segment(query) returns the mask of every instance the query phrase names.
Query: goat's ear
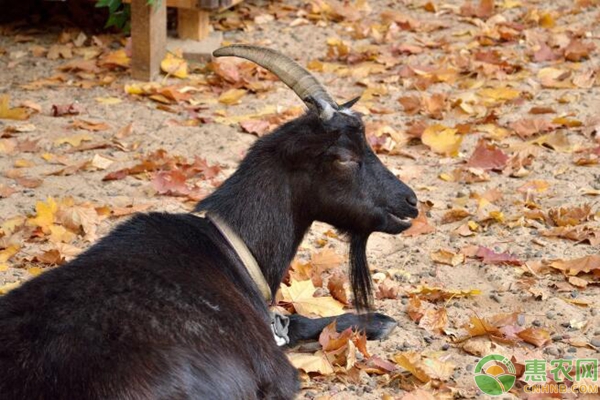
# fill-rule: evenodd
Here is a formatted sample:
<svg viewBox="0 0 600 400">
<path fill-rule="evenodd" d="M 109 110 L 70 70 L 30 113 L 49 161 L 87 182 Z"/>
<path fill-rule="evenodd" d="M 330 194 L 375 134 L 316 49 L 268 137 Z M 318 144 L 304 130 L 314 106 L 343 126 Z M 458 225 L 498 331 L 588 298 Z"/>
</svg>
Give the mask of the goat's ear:
<svg viewBox="0 0 600 400">
<path fill-rule="evenodd" d="M 350 108 L 360 100 L 361 96 L 359 96 L 351 100 L 340 105 L 339 106 L 340 109 L 348 109 Z"/>
<path fill-rule="evenodd" d="M 322 121 L 327 121 L 331 119 L 336 111 L 337 105 L 333 105 L 326 101 L 322 99 L 309 96 L 304 100 L 307 105 L 312 109 L 316 111 Z"/>
</svg>

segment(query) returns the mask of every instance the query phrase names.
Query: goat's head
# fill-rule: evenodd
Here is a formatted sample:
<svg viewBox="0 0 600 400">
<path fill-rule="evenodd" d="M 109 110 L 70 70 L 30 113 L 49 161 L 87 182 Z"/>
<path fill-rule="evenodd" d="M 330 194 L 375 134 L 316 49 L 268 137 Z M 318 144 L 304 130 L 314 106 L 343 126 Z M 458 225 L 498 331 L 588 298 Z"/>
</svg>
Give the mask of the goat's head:
<svg viewBox="0 0 600 400">
<path fill-rule="evenodd" d="M 369 235 L 375 231 L 397 234 L 411 227 L 410 219 L 418 215 L 416 194 L 384 166 L 367 143 L 365 135 L 365 126 L 359 113 L 350 110 L 358 98 L 340 106 L 332 99 L 325 88 L 305 69 L 289 58 L 271 49 L 245 45 L 235 45 L 222 48 L 214 52 L 215 56 L 235 56 L 248 59 L 273 72 L 307 104 L 310 112 L 288 124 L 288 129 L 281 129 L 262 140 L 275 142 L 293 183 L 294 195 L 304 199 L 301 210 L 311 219 L 325 222 L 351 234 L 351 280 L 357 308 L 368 308 L 370 302 L 371 282 L 365 254 L 366 243 Z"/>
</svg>

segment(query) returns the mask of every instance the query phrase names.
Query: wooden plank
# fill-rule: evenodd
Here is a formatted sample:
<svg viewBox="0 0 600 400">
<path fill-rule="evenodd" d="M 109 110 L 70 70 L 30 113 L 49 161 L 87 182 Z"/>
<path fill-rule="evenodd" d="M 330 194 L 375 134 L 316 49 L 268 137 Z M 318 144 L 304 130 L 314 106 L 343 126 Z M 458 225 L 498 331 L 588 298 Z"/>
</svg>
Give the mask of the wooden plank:
<svg viewBox="0 0 600 400">
<path fill-rule="evenodd" d="M 132 0 L 131 9 L 132 64 L 132 78 L 142 80 L 149 81 L 155 78 L 160 71 L 160 63 L 164 57 L 166 49 L 166 28 L 167 24 L 166 13 L 166 5 L 164 0 L 159 7 L 154 7 L 147 5 L 147 0 Z"/>
<path fill-rule="evenodd" d="M 179 8 L 188 9 L 199 9 L 199 1 L 197 0 L 168 0 L 166 1 L 167 7 Z M 131 3 L 132 0 L 123 0 L 124 3 Z M 161 1 L 164 3 L 164 0 Z"/>
<path fill-rule="evenodd" d="M 207 37 L 210 32 L 210 12 L 203 10 L 199 10 L 177 9 L 178 17 L 178 22 L 177 29 L 179 38 L 184 39 L 189 39 L 199 41 Z"/>
<path fill-rule="evenodd" d="M 200 9 L 222 11 L 234 6 L 244 1 L 245 0 L 167 0 L 166 2 L 168 7 L 188 9 Z M 124 3 L 131 3 L 131 0 L 123 0 Z"/>
</svg>

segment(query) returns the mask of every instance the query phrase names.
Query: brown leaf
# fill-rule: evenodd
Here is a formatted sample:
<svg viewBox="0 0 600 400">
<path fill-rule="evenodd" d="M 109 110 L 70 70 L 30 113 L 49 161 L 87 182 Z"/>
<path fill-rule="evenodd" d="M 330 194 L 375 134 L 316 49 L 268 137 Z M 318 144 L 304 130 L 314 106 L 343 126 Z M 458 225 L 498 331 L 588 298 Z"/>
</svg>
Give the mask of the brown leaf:
<svg viewBox="0 0 600 400">
<path fill-rule="evenodd" d="M 467 1 L 460 9 L 461 15 L 469 17 L 486 18 L 491 17 L 494 13 L 494 0 L 480 0 L 478 5 L 473 5 L 471 1 Z"/>
<path fill-rule="evenodd" d="M 409 300 L 406 311 L 409 317 L 413 321 L 418 322 L 422 317 L 424 313 L 423 304 L 419 298 L 413 295 Z"/>
<path fill-rule="evenodd" d="M 557 237 L 579 242 L 589 241 L 592 246 L 596 246 L 600 245 L 600 229 L 594 229 L 588 226 L 580 226 L 561 226 L 553 228 L 549 230 L 541 231 L 541 235 L 548 237 Z"/>
<path fill-rule="evenodd" d="M 496 146 L 482 139 L 480 139 L 473 153 L 467 162 L 467 167 L 480 168 L 486 170 L 496 170 L 501 171 L 506 167 L 508 160 L 508 156 L 500 149 Z"/>
<path fill-rule="evenodd" d="M 518 135 L 522 138 L 526 138 L 535 134 L 547 132 L 555 128 L 553 124 L 548 121 L 541 119 L 534 119 L 524 118 L 513 122 L 508 126 Z"/>
<path fill-rule="evenodd" d="M 2 184 L 0 184 L 0 198 L 7 198 L 16 192 L 16 189 L 13 188 Z"/>
<path fill-rule="evenodd" d="M 534 106 L 536 107 L 532 107 L 529 111 L 530 114 L 547 114 L 556 113 L 556 112 L 552 107 L 544 106 Z"/>
<path fill-rule="evenodd" d="M 437 251 L 430 254 L 432 260 L 437 263 L 453 266 L 454 267 L 461 264 L 465 261 L 465 255 L 461 253 L 456 253 L 450 250 L 442 249 Z"/>
<path fill-rule="evenodd" d="M 448 323 L 448 319 L 447 312 L 445 308 L 435 309 L 431 308 L 431 309 L 426 310 L 419 322 L 419 327 L 420 327 L 430 332 L 441 333 Z"/>
<path fill-rule="evenodd" d="M 424 384 L 432 380 L 445 381 L 450 380 L 455 368 L 454 364 L 421 354 L 414 352 L 403 352 L 393 356 L 394 361 L 400 366 L 409 372 Z"/>
<path fill-rule="evenodd" d="M 412 222 L 412 226 L 401 234 L 405 236 L 415 236 L 427 234 L 435 232 L 435 227 L 429 224 L 429 222 L 424 212 L 421 210 L 416 218 Z"/>
<path fill-rule="evenodd" d="M 408 115 L 412 115 L 416 114 L 420 111 L 421 107 L 421 102 L 418 96 L 403 96 L 398 99 L 398 102 L 403 106 L 404 110 Z"/>
<path fill-rule="evenodd" d="M 332 248 L 328 247 L 312 254 L 310 262 L 319 273 L 335 268 L 341 265 L 343 258 L 332 249 Z"/>
<path fill-rule="evenodd" d="M 39 151 L 39 149 L 38 144 L 39 140 L 31 140 L 27 139 L 25 140 L 19 141 L 17 146 L 17 150 L 21 152 L 29 152 L 31 153 Z"/>
<path fill-rule="evenodd" d="M 379 300 L 386 299 L 397 299 L 400 289 L 399 284 L 391 279 L 386 279 L 377 285 L 375 296 L 375 298 Z"/>
<path fill-rule="evenodd" d="M 43 182 L 43 180 L 38 178 L 16 177 L 15 179 L 16 183 L 23 187 L 32 189 L 35 188 L 40 187 Z"/>
<path fill-rule="evenodd" d="M 103 131 L 109 129 L 110 127 L 109 125 L 103 122 L 95 122 L 83 120 L 74 120 L 71 125 L 72 128 L 77 129 L 81 129 L 91 131 Z"/>
<path fill-rule="evenodd" d="M 445 111 L 446 105 L 446 95 L 441 93 L 436 93 L 430 96 L 423 95 L 422 100 L 422 107 L 425 113 L 430 117 L 436 119 L 443 119 L 443 111 Z"/>
<path fill-rule="evenodd" d="M 347 287 L 348 287 L 348 279 L 346 275 L 340 272 L 336 272 L 329 278 L 327 286 L 328 289 L 333 298 L 347 305 L 349 302 Z"/>
<path fill-rule="evenodd" d="M 58 68 L 58 71 L 75 73 L 76 72 L 82 72 L 95 74 L 101 71 L 97 66 L 95 60 L 74 60 L 66 63 L 62 65 Z"/>
<path fill-rule="evenodd" d="M 560 57 L 560 55 L 554 52 L 544 41 L 538 44 L 539 49 L 534 52 L 533 57 L 533 61 L 538 62 L 554 61 Z"/>
<path fill-rule="evenodd" d="M 265 135 L 270 129 L 270 125 L 268 121 L 262 120 L 251 119 L 240 122 L 241 127 L 245 132 L 253 134 L 259 137 Z"/>
<path fill-rule="evenodd" d="M 70 104 L 54 105 L 52 105 L 52 114 L 55 118 L 56 117 L 67 115 L 77 115 L 81 112 L 80 108 L 77 104 L 73 103 Z"/>
<path fill-rule="evenodd" d="M 501 253 L 497 253 L 490 249 L 482 246 L 480 246 L 476 254 L 477 257 L 481 258 L 484 263 L 489 264 L 499 264 L 518 265 L 522 265 L 522 261 L 521 261 L 515 256 L 507 252 Z"/>
<path fill-rule="evenodd" d="M 172 171 L 160 171 L 155 174 L 153 179 L 152 184 L 159 194 L 174 196 L 187 196 L 191 191 L 186 182 L 187 178 L 185 174 L 177 169 Z"/>
<path fill-rule="evenodd" d="M 564 50 L 565 50 L 565 57 L 567 60 L 576 62 L 589 57 L 589 53 L 595 49 L 595 45 L 591 42 L 585 43 L 578 39 L 573 39 L 567 46 Z"/>
<path fill-rule="evenodd" d="M 578 225 L 594 218 L 594 214 L 590 204 L 586 204 L 576 207 L 565 207 L 553 208 L 548 211 L 548 215 L 557 227 Z"/>
<path fill-rule="evenodd" d="M 45 264 L 54 265 L 59 265 L 63 263 L 64 259 L 58 250 L 53 249 L 45 251 L 38 255 L 34 256 L 34 259 L 41 263 Z"/>
<path fill-rule="evenodd" d="M 527 328 L 517 333 L 517 336 L 525 341 L 525 342 L 530 343 L 538 347 L 542 347 L 552 342 L 549 332 L 547 330 L 539 328 Z"/>
<path fill-rule="evenodd" d="M 93 206 L 88 204 L 84 204 L 76 205 L 71 202 L 67 204 L 62 203 L 56 216 L 58 222 L 75 233 L 82 233 L 86 241 L 91 242 L 95 241 L 97 237 L 96 235 L 97 227 L 100 222 L 100 219 L 97 212 Z"/>
<path fill-rule="evenodd" d="M 572 276 L 578 275 L 580 273 L 588 273 L 592 271 L 596 271 L 600 270 L 600 254 L 596 254 L 570 260 L 556 260 L 550 263 L 550 267 L 560 270 Z"/>
</svg>

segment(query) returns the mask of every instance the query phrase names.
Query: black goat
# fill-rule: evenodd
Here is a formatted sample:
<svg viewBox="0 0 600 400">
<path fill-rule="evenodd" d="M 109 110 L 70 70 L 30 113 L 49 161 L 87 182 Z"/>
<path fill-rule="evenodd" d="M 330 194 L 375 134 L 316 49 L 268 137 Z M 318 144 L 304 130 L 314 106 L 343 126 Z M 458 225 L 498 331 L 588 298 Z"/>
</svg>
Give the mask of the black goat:
<svg viewBox="0 0 600 400">
<path fill-rule="evenodd" d="M 71 262 L 31 280 L 0 298 L 0 398 L 5 399 L 293 399 L 299 388 L 297 374 L 273 336 L 270 313 L 264 299 L 276 292 L 304 235 L 316 219 L 330 224 L 351 235 L 351 281 L 357 309 L 369 309 L 371 284 L 365 253 L 368 236 L 375 231 L 397 234 L 411 226 L 408 219 L 417 216 L 415 193 L 386 169 L 367 144 L 360 116 L 349 110 L 350 104 L 338 106 L 314 77 L 290 59 L 271 50 L 247 46 L 230 46 L 216 51 L 215 56 L 240 56 L 254 61 L 275 73 L 307 103 L 310 111 L 257 141 L 236 172 L 196 208 L 207 213 L 207 218 L 193 214 L 152 213 L 133 217 Z M 292 315 L 289 328 L 291 341 L 314 338 L 332 318 L 310 319 Z M 366 325 L 369 338 L 385 336 L 396 322 L 380 314 L 373 314 Z M 361 326 L 361 318 L 348 313 L 338 319 L 338 327 Z M 257 264 L 260 277 L 248 264 Z"/>
</svg>

